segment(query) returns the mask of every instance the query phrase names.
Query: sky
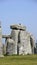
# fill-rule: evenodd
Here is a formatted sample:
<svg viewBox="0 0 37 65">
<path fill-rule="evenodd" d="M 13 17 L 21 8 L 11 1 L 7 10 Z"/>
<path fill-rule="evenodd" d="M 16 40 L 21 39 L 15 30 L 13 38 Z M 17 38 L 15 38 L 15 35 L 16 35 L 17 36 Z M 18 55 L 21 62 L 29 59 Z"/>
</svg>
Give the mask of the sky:
<svg viewBox="0 0 37 65">
<path fill-rule="evenodd" d="M 0 0 L 0 18 L 2 29 L 2 34 L 10 34 L 11 32 L 10 25 L 14 24 L 18 24 L 21 23 L 23 25 L 27 27 L 27 31 L 34 35 L 34 36 L 37 41 L 37 0 Z"/>
</svg>

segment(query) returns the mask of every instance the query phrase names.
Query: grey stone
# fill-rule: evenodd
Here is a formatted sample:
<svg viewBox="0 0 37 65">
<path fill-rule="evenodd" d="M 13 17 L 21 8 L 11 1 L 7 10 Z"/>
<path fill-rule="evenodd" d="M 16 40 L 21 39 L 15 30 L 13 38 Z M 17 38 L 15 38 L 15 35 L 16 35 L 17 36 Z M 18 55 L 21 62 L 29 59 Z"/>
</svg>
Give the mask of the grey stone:
<svg viewBox="0 0 37 65">
<path fill-rule="evenodd" d="M 26 26 L 23 26 L 19 24 L 20 25 L 11 25 L 10 28 L 13 29 L 22 30 L 26 30 Z"/>
<path fill-rule="evenodd" d="M 2 32 L 1 23 L 0 25 L 0 57 L 4 57 L 3 54 L 3 49 L 2 38 Z"/>
<path fill-rule="evenodd" d="M 35 41 L 32 35 L 26 31 L 26 27 L 21 25 L 12 25 L 9 27 L 13 30 L 11 30 L 11 34 L 9 35 L 2 35 L 3 38 L 6 38 L 6 42 L 5 40 L 6 46 L 6 51 L 7 55 L 18 54 L 19 55 L 23 54 L 21 55 L 30 54 L 34 54 Z"/>
<path fill-rule="evenodd" d="M 12 39 L 8 38 L 7 41 L 6 53 L 8 55 L 12 55 L 14 50 L 14 41 Z"/>
</svg>

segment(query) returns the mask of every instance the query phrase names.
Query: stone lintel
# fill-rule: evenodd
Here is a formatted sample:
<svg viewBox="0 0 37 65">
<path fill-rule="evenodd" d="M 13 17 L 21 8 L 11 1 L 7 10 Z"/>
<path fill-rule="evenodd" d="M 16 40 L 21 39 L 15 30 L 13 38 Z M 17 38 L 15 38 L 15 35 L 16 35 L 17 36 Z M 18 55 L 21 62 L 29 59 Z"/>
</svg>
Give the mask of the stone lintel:
<svg viewBox="0 0 37 65">
<path fill-rule="evenodd" d="M 26 30 L 26 26 L 23 26 L 19 24 L 20 25 L 11 25 L 10 28 L 13 29 L 20 30 L 24 30 L 25 31 Z"/>
<path fill-rule="evenodd" d="M 11 38 L 11 35 L 2 35 L 2 38 Z"/>
</svg>

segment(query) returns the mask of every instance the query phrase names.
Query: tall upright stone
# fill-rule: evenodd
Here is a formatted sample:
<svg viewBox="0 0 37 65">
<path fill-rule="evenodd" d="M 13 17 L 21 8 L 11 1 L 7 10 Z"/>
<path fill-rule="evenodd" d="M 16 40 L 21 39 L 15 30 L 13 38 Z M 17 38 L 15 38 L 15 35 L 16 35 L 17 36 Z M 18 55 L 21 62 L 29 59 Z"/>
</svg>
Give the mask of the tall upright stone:
<svg viewBox="0 0 37 65">
<path fill-rule="evenodd" d="M 7 55 L 13 55 L 13 50 L 15 53 L 14 48 L 15 48 L 14 45 L 14 40 L 13 40 L 9 38 L 7 40 Z"/>
<path fill-rule="evenodd" d="M 2 35 L 3 38 L 5 38 L 5 49 L 6 53 L 5 51 L 6 55 L 13 55 L 13 50 L 15 53 L 14 48 L 15 48 L 14 44 L 15 46 L 14 41 L 15 40 L 11 39 L 11 35 Z"/>
<path fill-rule="evenodd" d="M 24 54 L 22 55 L 27 54 L 32 54 L 30 42 L 30 36 L 27 31 L 21 31 L 20 37 L 21 41 L 20 50 L 19 49 L 19 54 Z"/>
<path fill-rule="evenodd" d="M 14 49 L 13 47 L 14 51 L 13 49 L 13 54 L 17 54 L 17 46 L 18 38 L 18 34 L 19 30 L 13 29 L 12 30 L 11 34 L 13 41 L 14 39 L 15 44 L 14 42 Z"/>
<path fill-rule="evenodd" d="M 2 38 L 2 33 L 1 22 L 0 23 L 0 57 L 3 57 L 3 49 Z"/>
<path fill-rule="evenodd" d="M 32 52 L 32 54 L 35 54 L 36 52 L 36 48 L 35 39 L 33 35 L 31 33 L 30 35 L 30 41 Z"/>
</svg>

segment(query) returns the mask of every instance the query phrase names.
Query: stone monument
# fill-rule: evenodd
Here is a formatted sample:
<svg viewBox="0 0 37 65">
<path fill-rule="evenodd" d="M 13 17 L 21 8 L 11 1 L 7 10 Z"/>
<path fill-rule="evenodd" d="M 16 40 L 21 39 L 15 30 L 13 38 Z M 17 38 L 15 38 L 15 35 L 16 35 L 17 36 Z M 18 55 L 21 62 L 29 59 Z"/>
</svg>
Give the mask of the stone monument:
<svg viewBox="0 0 37 65">
<path fill-rule="evenodd" d="M 12 25 L 10 26 L 11 30 L 11 34 L 9 35 L 3 35 L 1 36 L 7 40 L 5 40 L 6 46 L 6 53 L 7 55 L 11 55 L 15 54 L 19 55 L 23 54 L 21 55 L 30 54 L 34 54 L 35 42 L 35 41 L 32 35 L 28 32 L 27 33 L 26 26 L 23 26 L 20 24 L 17 25 Z"/>
<path fill-rule="evenodd" d="M 11 25 L 10 28 L 12 29 L 11 34 L 12 38 L 15 42 L 15 49 L 14 47 L 15 51 L 15 53 L 13 50 L 14 54 L 19 54 L 17 55 L 23 54 L 21 55 L 28 54 L 33 54 L 32 50 L 33 46 L 32 48 L 31 43 L 32 39 L 30 42 L 30 34 L 26 31 L 26 27 L 21 25 Z M 32 43 L 33 45 L 35 44 L 33 43 Z M 34 49 L 33 50 L 34 52 Z"/>
</svg>

